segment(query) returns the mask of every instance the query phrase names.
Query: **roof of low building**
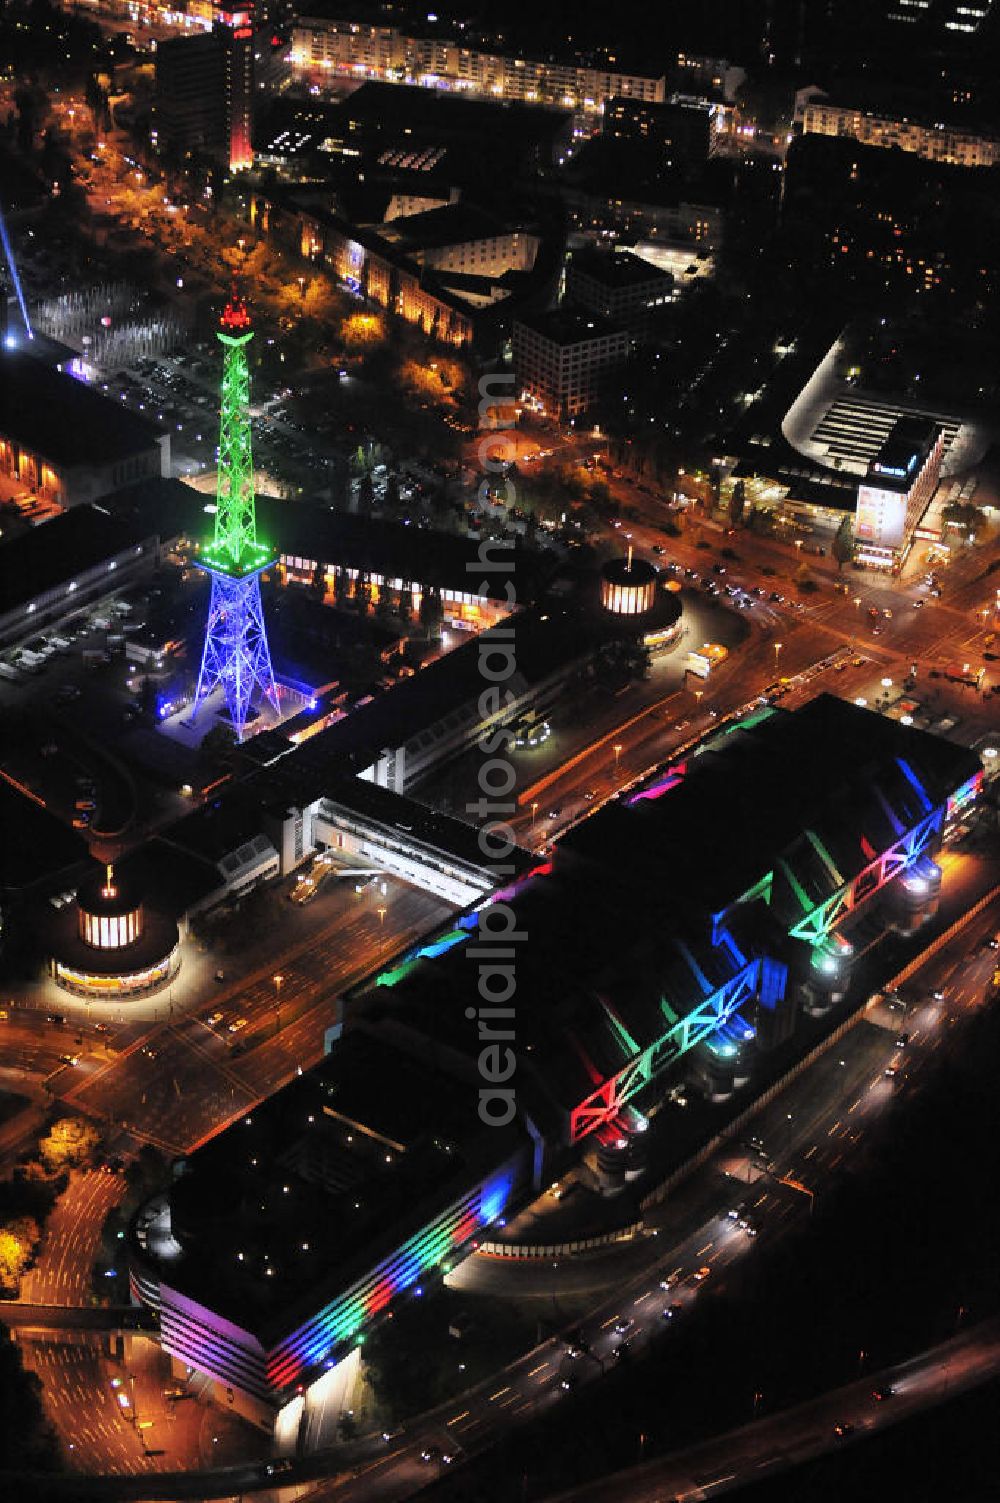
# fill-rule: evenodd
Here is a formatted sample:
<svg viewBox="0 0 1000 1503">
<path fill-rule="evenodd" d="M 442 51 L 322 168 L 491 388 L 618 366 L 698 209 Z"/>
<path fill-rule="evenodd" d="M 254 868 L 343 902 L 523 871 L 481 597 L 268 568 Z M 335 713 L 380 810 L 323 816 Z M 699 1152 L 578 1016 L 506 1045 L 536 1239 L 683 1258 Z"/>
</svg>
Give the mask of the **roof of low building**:
<svg viewBox="0 0 1000 1503">
<path fill-rule="evenodd" d="M 523 313 L 514 322 L 515 336 L 519 327 L 527 328 L 549 341 L 560 346 L 570 346 L 626 333 L 625 327 L 588 310 L 575 308 L 569 305 L 563 305 L 557 308 L 537 313 Z"/>
<path fill-rule="evenodd" d="M 617 249 L 607 251 L 589 245 L 574 252 L 569 265 L 572 270 L 583 272 L 611 290 L 653 283 L 669 285 L 675 281 L 671 273 L 627 250 Z"/>
<path fill-rule="evenodd" d="M 940 425 L 922 416 L 900 417 L 895 423 L 868 468 L 865 482 L 882 488 L 905 491 L 912 486 L 942 431 Z"/>
<path fill-rule="evenodd" d="M 170 1263 L 170 1283 L 258 1336 L 266 1347 L 279 1340 L 416 1232 L 435 1211 L 470 1188 L 491 1165 L 499 1165 L 521 1140 L 518 1129 L 485 1128 L 477 1113 L 478 1080 L 463 1083 L 355 1027 L 321 1063 L 254 1108 L 191 1155 L 171 1187 L 172 1230 L 181 1251 Z"/>
<path fill-rule="evenodd" d="M 517 231 L 522 226 L 507 222 L 474 205 L 460 202 L 395 218 L 383 226 L 381 232 L 386 238 L 397 242 L 412 252 L 495 238 Z"/>
<path fill-rule="evenodd" d="M 506 580 L 512 577 L 519 601 L 531 601 L 554 564 L 552 555 L 519 544 L 512 554 L 510 571 L 490 572 L 479 567 L 483 546 L 479 541 L 411 523 L 347 513 L 322 502 L 303 500 L 292 505 L 266 495 L 256 496 L 257 535 L 280 555 L 303 558 L 313 563 L 335 564 L 432 588 L 506 599 Z M 154 477 L 121 489 L 101 502 L 118 516 L 131 518 L 164 540 L 183 535 L 194 540 L 211 535 L 211 518 L 205 515 L 206 496 L 179 481 Z"/>
<path fill-rule="evenodd" d="M 480 841 L 478 828 L 450 815 L 444 814 L 413 799 L 366 780 L 354 778 L 331 784 L 327 799 L 352 814 L 380 823 L 390 831 L 397 831 L 408 841 L 418 842 L 474 867 L 483 868 L 494 864 L 494 858 L 488 855 Z M 527 851 L 515 847 L 504 859 L 518 872 L 530 865 L 533 858 Z"/>
<path fill-rule="evenodd" d="M 419 141 L 428 130 L 446 139 L 452 134 L 465 139 L 478 135 L 491 137 L 500 132 L 505 140 L 544 141 L 559 133 L 566 125 L 570 113 L 518 101 L 465 98 L 417 86 L 407 86 L 373 81 L 364 83 L 342 105 L 344 117 L 364 128 L 375 128 L 387 134 L 409 128 Z"/>
<path fill-rule="evenodd" d="M 110 400 L 82 381 L 65 374 L 46 363 L 18 350 L 0 353 L 0 433 L 58 468 L 112 463 L 152 449 L 164 430 Z"/>
<path fill-rule="evenodd" d="M 658 571 L 650 561 L 638 557 L 610 559 L 602 567 L 602 576 L 608 583 L 636 587 L 647 585 L 658 577 Z"/>
<path fill-rule="evenodd" d="M 151 523 L 145 528 L 134 521 L 115 518 L 101 504 L 81 504 L 40 524 L 29 532 L 0 545 L 0 614 L 12 611 L 104 562 L 113 560 L 124 551 L 155 535 L 155 526 Z"/>
<path fill-rule="evenodd" d="M 87 846 L 83 838 L 32 797 L 27 797 L 5 777 L 0 779 L 0 829 L 4 833 L 0 843 L 0 892 L 20 894 L 33 887 L 53 883 L 66 873 L 76 877 L 87 867 Z"/>
<path fill-rule="evenodd" d="M 549 608 L 544 612 L 532 610 L 506 620 L 497 633 L 484 633 L 437 659 L 309 739 L 259 775 L 260 786 L 273 789 L 273 796 L 302 805 L 327 792 L 333 777 L 363 772 L 387 748 L 397 749 L 429 732 L 453 715 L 457 723 L 465 714 L 476 715 L 480 696 L 490 682 L 483 677 L 482 656 L 491 642 L 498 642 L 497 652 L 510 652 L 514 662 L 511 685 L 539 683 L 585 655 L 607 631 L 606 623 L 578 613 Z"/>
</svg>

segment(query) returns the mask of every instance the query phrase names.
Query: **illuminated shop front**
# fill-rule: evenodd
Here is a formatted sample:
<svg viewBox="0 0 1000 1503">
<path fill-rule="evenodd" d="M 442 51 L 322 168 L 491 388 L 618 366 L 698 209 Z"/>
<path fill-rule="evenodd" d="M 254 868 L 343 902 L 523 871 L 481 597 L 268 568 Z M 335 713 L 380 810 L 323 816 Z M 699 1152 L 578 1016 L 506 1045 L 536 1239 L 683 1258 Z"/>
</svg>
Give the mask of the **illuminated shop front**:
<svg viewBox="0 0 1000 1503">
<path fill-rule="evenodd" d="M 117 875 L 110 864 L 79 886 L 74 923 L 72 908 L 57 918 L 51 944 L 50 972 L 57 984 L 71 993 L 90 998 L 116 999 L 147 995 L 170 983 L 179 968 L 180 956 L 177 926 L 157 911 L 148 909 L 136 884 Z"/>
<path fill-rule="evenodd" d="M 410 578 L 388 576 L 382 573 L 291 554 L 282 554 L 279 559 L 280 579 L 285 584 L 313 585 L 318 577 L 322 580 L 324 601 L 333 604 L 339 599 L 356 601 L 364 591 L 372 608 L 382 600 L 387 600 L 396 612 L 405 616 L 418 617 L 425 588 L 420 581 Z M 511 612 L 508 604 L 489 595 L 441 587 L 437 592 L 441 602 L 446 624 L 466 623 L 475 630 L 484 630 L 505 618 Z"/>
</svg>

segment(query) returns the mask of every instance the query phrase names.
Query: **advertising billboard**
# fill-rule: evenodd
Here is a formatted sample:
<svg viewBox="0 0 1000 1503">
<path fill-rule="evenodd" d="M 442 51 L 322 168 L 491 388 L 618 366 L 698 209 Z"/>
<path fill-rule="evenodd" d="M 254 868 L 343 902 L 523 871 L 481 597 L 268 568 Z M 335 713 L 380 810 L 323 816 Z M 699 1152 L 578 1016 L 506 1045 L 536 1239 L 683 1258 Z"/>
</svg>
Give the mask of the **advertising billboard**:
<svg viewBox="0 0 1000 1503">
<path fill-rule="evenodd" d="M 906 495 L 897 490 L 887 490 L 863 483 L 859 488 L 855 524 L 855 537 L 857 541 L 889 549 L 899 548 L 903 542 L 906 511 Z"/>
</svg>

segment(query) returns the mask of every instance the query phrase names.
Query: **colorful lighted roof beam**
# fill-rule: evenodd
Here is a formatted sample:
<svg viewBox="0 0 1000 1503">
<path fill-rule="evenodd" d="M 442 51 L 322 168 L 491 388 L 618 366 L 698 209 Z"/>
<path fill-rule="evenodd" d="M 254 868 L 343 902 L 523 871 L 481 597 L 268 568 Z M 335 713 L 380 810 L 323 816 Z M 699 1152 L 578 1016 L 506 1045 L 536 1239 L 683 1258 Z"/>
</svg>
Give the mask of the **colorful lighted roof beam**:
<svg viewBox="0 0 1000 1503">
<path fill-rule="evenodd" d="M 687 772 L 687 762 L 683 761 L 670 768 L 655 783 L 631 796 L 626 802 L 628 807 L 632 807 L 640 802 L 657 800 L 667 792 L 675 788 L 681 784 Z"/>
<path fill-rule="evenodd" d="M 790 927 L 788 935 L 814 945 L 821 942 L 847 914 L 875 895 L 931 848 L 942 830 L 945 811 L 943 806 L 938 806 L 873 860 L 851 881 L 845 884 L 818 905 L 808 906 L 801 919 Z"/>
<path fill-rule="evenodd" d="M 469 938 L 469 931 L 464 929 L 456 929 L 449 931 L 437 939 L 408 952 L 396 966 L 380 974 L 376 980 L 376 986 L 393 987 L 407 976 L 421 959 L 435 959 Z"/>
<path fill-rule="evenodd" d="M 702 739 L 696 748 L 695 755 L 699 755 L 706 751 L 712 751 L 729 736 L 740 731 L 750 731 L 757 725 L 775 714 L 775 709 L 770 706 L 763 706 L 721 722 L 713 732 Z"/>
<path fill-rule="evenodd" d="M 933 847 L 946 821 L 976 798 L 984 776 L 978 771 L 941 806 L 931 807 L 925 817 L 909 830 L 904 829 L 895 814 L 891 814 L 891 824 L 899 837 L 879 855 L 866 837 L 861 835 L 861 846 L 868 863 L 850 882 L 844 882 L 830 854 L 814 832 L 806 831 L 806 836 L 833 880 L 839 880 L 838 888 L 819 904 L 813 903 L 787 860 L 781 859 L 777 863 L 801 909 L 801 917 L 789 927 L 788 935 L 814 945 L 822 943 L 847 914 L 875 895 Z M 770 904 L 773 897 L 774 872 L 768 872 L 738 899 L 735 907 L 759 898 Z M 713 916 L 713 942 L 719 943 L 720 924 L 732 911 L 732 907 Z"/>
<path fill-rule="evenodd" d="M 932 803 L 922 783 L 907 761 L 902 758 L 897 758 L 896 762 L 916 794 L 925 814 L 931 810 Z"/>
<path fill-rule="evenodd" d="M 395 965 L 380 974 L 374 983 L 378 986 L 395 986 L 409 974 L 421 958 L 437 958 L 463 941 L 478 927 L 480 913 L 495 903 L 508 901 L 518 895 L 533 878 L 551 874 L 552 862 L 546 862 L 531 869 L 506 888 L 490 896 L 475 911 L 461 915 L 455 922 L 454 926 L 436 939 L 407 951 Z"/>
<path fill-rule="evenodd" d="M 493 894 L 482 906 L 486 907 L 499 902 L 508 902 L 521 893 L 528 884 L 536 877 L 550 875 L 554 866 L 550 860 L 531 869 L 516 879 L 506 887 Z"/>
<path fill-rule="evenodd" d="M 689 1013 L 678 1019 L 664 998 L 661 1005 L 670 1027 L 651 1044 L 633 1057 L 623 1069 L 604 1081 L 572 1110 L 570 1116 L 569 1135 L 571 1143 L 578 1141 L 608 1122 L 657 1075 L 697 1044 L 728 1023 L 742 1008 L 753 1002 L 759 978 L 761 962 L 755 958 Z"/>
<path fill-rule="evenodd" d="M 260 593 L 260 574 L 274 559 L 273 553 L 257 540 L 249 404 L 249 376 L 246 348 L 254 334 L 245 302 L 234 292 L 222 315 L 217 336 L 224 349 L 218 474 L 213 541 L 203 549 L 197 563 L 211 575 L 212 587 L 203 653 L 193 712 L 219 687 L 223 690 L 230 719 L 238 739 L 242 741 L 254 698 L 269 700 L 276 713 L 281 713 L 271 661 Z"/>
<path fill-rule="evenodd" d="M 946 809 L 946 820 L 950 821 L 955 815 L 961 812 L 978 797 L 984 783 L 984 770 L 979 770 L 974 774 L 948 799 Z"/>
</svg>

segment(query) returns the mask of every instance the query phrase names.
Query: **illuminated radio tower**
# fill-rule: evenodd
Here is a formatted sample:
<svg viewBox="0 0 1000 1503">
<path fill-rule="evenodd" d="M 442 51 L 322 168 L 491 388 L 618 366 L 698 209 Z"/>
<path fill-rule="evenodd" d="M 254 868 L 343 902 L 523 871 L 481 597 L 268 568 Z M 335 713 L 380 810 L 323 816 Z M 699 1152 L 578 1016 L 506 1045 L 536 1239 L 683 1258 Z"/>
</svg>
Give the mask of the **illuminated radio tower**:
<svg viewBox="0 0 1000 1503">
<path fill-rule="evenodd" d="M 234 291 L 220 319 L 218 337 L 224 348 L 217 497 L 214 541 L 202 550 L 198 563 L 211 575 L 212 587 L 205 642 L 193 712 L 221 684 L 237 739 L 242 740 L 255 689 L 281 713 L 269 652 L 260 591 L 260 573 L 275 560 L 270 551 L 257 541 L 249 407 L 249 377 L 246 348 L 254 333 L 244 300 Z"/>
</svg>

